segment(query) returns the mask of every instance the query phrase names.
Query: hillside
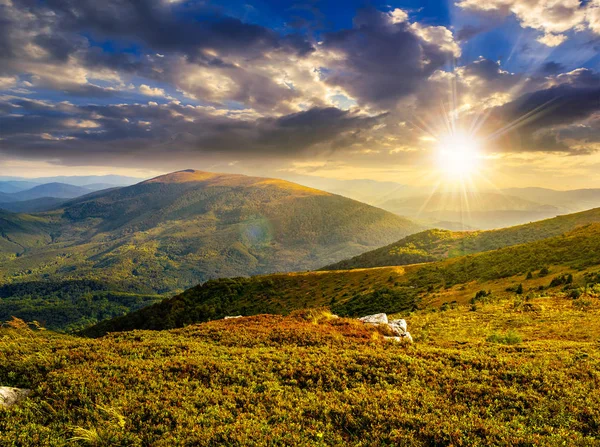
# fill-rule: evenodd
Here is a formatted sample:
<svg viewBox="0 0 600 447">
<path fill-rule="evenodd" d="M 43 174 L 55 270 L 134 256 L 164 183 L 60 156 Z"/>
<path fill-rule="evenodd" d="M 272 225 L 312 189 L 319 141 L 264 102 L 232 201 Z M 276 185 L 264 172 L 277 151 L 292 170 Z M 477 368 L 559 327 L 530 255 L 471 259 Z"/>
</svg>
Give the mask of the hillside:
<svg viewBox="0 0 600 447">
<path fill-rule="evenodd" d="M 429 230 L 409 236 L 399 241 L 389 245 L 325 267 L 322 270 L 338 270 L 396 265 L 402 265 L 432 261 L 469 254 L 492 250 L 508 246 L 535 241 L 562 234 L 583 225 L 600 222 L 600 208 L 591 210 L 557 217 L 518 226 L 495 230 L 462 232 L 457 232 L 442 230 Z"/>
<path fill-rule="evenodd" d="M 50 197 L 45 197 L 41 198 L 7 203 L 0 203 L 0 209 L 14 213 L 29 213 L 27 214 L 42 212 L 56 208 L 66 201 L 65 199 Z"/>
<path fill-rule="evenodd" d="M 0 265 L 8 264 L 20 256 L 28 249 L 42 249 L 51 242 L 52 238 L 50 234 L 50 225 L 49 220 L 34 216 L 23 214 L 16 214 L 10 213 L 0 210 Z"/>
<path fill-rule="evenodd" d="M 47 222 L 43 230 L 53 242 L 43 247 L 19 249 L 6 246 L 3 251 L 4 259 L 0 264 L 0 281 L 9 282 L 39 281 L 50 278 L 54 281 L 85 279 L 132 285 L 139 289 L 161 293 L 180 290 L 211 278 L 249 275 L 279 271 L 313 270 L 324 262 L 335 262 L 423 229 L 403 218 L 362 203 L 281 180 L 194 171 L 182 171 L 153 179 L 132 186 L 93 193 L 67 202 L 59 209 L 27 218 Z M 8 239 L 12 238 L 11 227 L 5 232 Z"/>
<path fill-rule="evenodd" d="M 591 446 L 599 445 L 600 397 L 598 390 L 600 363 L 600 285 L 596 285 L 575 301 L 559 291 L 524 299 L 514 295 L 472 305 L 453 305 L 444 310 L 428 309 L 398 316 L 406 319 L 415 342 L 411 347 L 385 341 L 377 329 L 349 319 L 333 318 L 325 312 L 305 311 L 286 317 L 267 315 L 217 321 L 170 331 L 139 331 L 113 334 L 99 339 L 86 339 L 30 329 L 16 319 L 0 331 L 0 384 L 33 389 L 32 395 L 21 405 L 0 410 L 0 445 L 52 446 L 79 445 L 166 446 L 186 445 L 207 446 L 227 445 L 244 446 L 430 446 L 434 445 Z"/>
<path fill-rule="evenodd" d="M 458 287 L 461 291 L 454 290 L 454 295 L 473 297 L 481 288 L 503 294 L 506 287 L 523 281 L 527 273 L 549 268 L 553 272 L 562 272 L 569 269 L 583 270 L 600 265 L 600 224 L 592 224 L 562 235 L 530 243 L 428 264 L 381 268 L 271 275 L 248 278 L 222 279 L 205 283 L 174 297 L 127 315 L 103 322 L 84 331 L 85 335 L 98 336 L 108 332 L 139 329 L 169 329 L 189 324 L 221 318 L 227 315 L 251 315 L 263 313 L 286 314 L 294 310 L 310 307 L 329 306 L 336 314 L 358 316 L 372 313 L 410 311 L 436 301 L 448 294 L 446 290 Z M 537 288 L 541 283 L 532 281 L 531 287 Z M 541 274 L 541 281 L 551 282 Z M 577 279 L 583 281 L 582 272 Z"/>
</svg>

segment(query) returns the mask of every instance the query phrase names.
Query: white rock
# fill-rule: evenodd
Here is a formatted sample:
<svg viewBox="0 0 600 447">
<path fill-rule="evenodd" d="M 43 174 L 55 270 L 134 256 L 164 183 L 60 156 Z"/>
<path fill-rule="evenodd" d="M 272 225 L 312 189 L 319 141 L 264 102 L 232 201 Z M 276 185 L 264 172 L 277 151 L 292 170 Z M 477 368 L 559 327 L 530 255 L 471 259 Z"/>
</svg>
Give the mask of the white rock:
<svg viewBox="0 0 600 447">
<path fill-rule="evenodd" d="M 397 326 L 402 329 L 403 333 L 407 331 L 407 324 L 405 320 L 403 319 L 396 319 L 398 320 L 393 320 L 389 322 L 390 325 Z"/>
<path fill-rule="evenodd" d="M 26 398 L 30 393 L 31 395 L 31 390 L 27 389 L 23 389 L 8 387 L 0 387 L 0 406 L 9 407 L 18 403 Z"/>
<path fill-rule="evenodd" d="M 363 323 L 374 324 L 388 324 L 388 321 L 387 314 L 383 313 L 378 313 L 380 314 L 377 314 L 366 316 L 359 318 L 359 321 L 362 321 Z"/>
<path fill-rule="evenodd" d="M 242 315 L 237 315 L 239 316 L 225 316 L 224 319 L 233 319 L 242 318 Z"/>
<path fill-rule="evenodd" d="M 402 336 L 406 331 L 404 328 L 398 325 L 390 323 L 388 326 L 394 335 L 398 336 Z"/>
</svg>

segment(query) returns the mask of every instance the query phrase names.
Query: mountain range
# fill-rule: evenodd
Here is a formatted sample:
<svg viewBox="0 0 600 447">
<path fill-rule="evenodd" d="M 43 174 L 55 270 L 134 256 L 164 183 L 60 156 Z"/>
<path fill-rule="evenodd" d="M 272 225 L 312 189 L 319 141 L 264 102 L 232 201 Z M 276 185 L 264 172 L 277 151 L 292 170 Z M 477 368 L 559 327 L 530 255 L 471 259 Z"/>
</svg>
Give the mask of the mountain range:
<svg viewBox="0 0 600 447">
<path fill-rule="evenodd" d="M 55 209 L 32 216 L 3 214 L 2 238 L 5 249 L 0 254 L 0 280 L 7 282 L 33 281 L 50 278 L 58 280 L 95 279 L 146 292 L 163 293 L 180 290 L 211 278 L 313 269 L 327 262 L 335 262 L 424 229 L 407 219 L 356 201 L 282 180 L 188 170 L 165 175 L 131 186 L 96 192 L 63 203 Z"/>
<path fill-rule="evenodd" d="M 339 180 L 307 175 L 296 175 L 286 174 L 285 178 L 313 187 L 352 198 L 415 220 L 426 226 L 451 230 L 490 229 L 519 225 L 564 214 L 582 211 L 600 206 L 600 189 L 586 189 L 561 191 L 544 188 L 513 188 L 488 190 L 484 189 L 476 190 L 465 189 L 455 190 L 447 190 L 431 186 L 415 187 L 396 182 L 361 179 Z"/>
</svg>

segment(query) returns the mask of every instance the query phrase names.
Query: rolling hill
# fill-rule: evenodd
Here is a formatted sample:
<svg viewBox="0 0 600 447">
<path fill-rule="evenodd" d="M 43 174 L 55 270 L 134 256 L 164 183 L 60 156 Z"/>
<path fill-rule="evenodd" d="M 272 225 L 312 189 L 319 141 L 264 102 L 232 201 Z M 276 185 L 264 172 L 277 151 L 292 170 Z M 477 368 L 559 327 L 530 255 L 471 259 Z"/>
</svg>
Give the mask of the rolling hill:
<svg viewBox="0 0 600 447">
<path fill-rule="evenodd" d="M 174 297 L 127 315 L 103 322 L 84 331 L 84 335 L 97 336 L 110 332 L 138 329 L 169 329 L 199 322 L 222 318 L 227 315 L 252 315 L 264 313 L 286 314 L 294 310 L 310 307 L 328 306 L 337 314 L 355 316 L 381 312 L 408 312 L 438 299 L 450 289 L 455 288 L 454 296 L 466 294 L 472 298 L 479 289 L 503 292 L 510 285 L 524 281 L 528 272 L 548 270 L 552 272 L 579 271 L 578 280 L 582 280 L 583 270 L 600 265 L 600 223 L 583 226 L 565 234 L 529 243 L 426 264 L 395 267 L 270 275 L 247 278 L 221 279 L 205 283 Z M 543 272 L 536 275 L 538 282 L 532 281 L 531 288 L 538 290 L 541 281 L 550 282 Z"/>
<path fill-rule="evenodd" d="M 322 270 L 337 270 L 411 264 L 425 262 L 429 262 L 457 256 L 492 250 L 504 247 L 535 241 L 562 234 L 583 225 L 600 222 L 600 208 L 582 212 L 566 215 L 522 225 L 497 230 L 458 232 L 434 229 L 411 235 L 401 240 L 389 245 L 325 267 Z"/>
<path fill-rule="evenodd" d="M 0 282 L 17 282 L 47 280 L 57 281 L 84 279 L 104 281 L 130 289 L 132 284 L 144 292 L 165 293 L 180 290 L 211 278 L 314 269 L 323 263 L 337 261 L 423 229 L 406 219 L 362 203 L 281 180 L 194 171 L 181 171 L 127 187 L 98 192 L 66 202 L 58 209 L 31 217 L 23 215 L 5 215 L 3 260 L 0 264 Z M 52 242 L 42 247 L 36 244 L 10 245 L 19 222 L 24 219 L 41 223 L 37 230 Z"/>
</svg>

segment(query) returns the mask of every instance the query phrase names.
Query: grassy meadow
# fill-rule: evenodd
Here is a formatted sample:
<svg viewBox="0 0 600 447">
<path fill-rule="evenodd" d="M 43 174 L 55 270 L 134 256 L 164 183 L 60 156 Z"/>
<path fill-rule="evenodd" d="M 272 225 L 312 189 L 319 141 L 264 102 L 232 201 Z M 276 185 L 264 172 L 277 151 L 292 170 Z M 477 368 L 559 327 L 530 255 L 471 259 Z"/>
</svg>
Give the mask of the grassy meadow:
<svg viewBox="0 0 600 447">
<path fill-rule="evenodd" d="M 489 296 L 479 302 L 427 308 L 403 316 L 416 342 L 409 346 L 386 341 L 379 331 L 351 319 L 334 318 L 324 310 L 297 311 L 288 316 L 264 315 L 205 323 L 167 331 L 132 331 L 90 339 L 36 330 L 16 320 L 0 330 L 0 383 L 34 389 L 33 396 L 18 406 L 0 410 L 0 446 L 160 446 L 281 445 L 314 446 L 431 445 L 600 446 L 600 301 L 596 285 L 574 300 L 565 290 L 538 297 L 509 294 L 503 297 Z"/>
</svg>

